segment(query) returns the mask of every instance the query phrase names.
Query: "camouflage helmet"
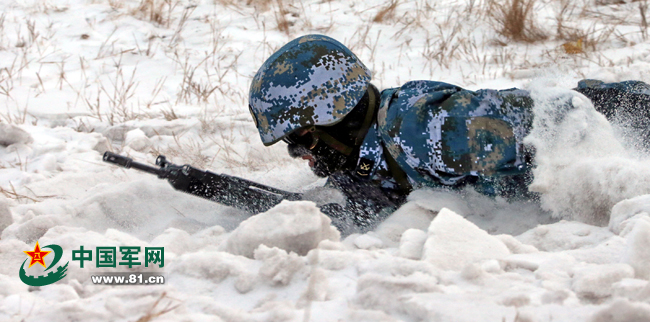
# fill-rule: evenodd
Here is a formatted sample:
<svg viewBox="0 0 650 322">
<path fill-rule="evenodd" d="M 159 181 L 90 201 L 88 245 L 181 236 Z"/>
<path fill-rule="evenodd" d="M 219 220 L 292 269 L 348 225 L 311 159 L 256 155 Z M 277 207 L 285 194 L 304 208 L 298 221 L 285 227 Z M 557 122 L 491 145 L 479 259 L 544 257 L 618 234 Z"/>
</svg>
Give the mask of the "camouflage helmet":
<svg viewBox="0 0 650 322">
<path fill-rule="evenodd" d="M 360 101 L 368 88 L 371 77 L 371 73 L 357 57 L 346 47 L 332 38 L 321 35 L 306 35 L 293 40 L 285 45 L 266 60 L 252 80 L 249 96 L 249 108 L 264 144 L 272 145 L 294 131 L 304 127 L 318 125 L 332 125 L 342 120 Z"/>
</svg>

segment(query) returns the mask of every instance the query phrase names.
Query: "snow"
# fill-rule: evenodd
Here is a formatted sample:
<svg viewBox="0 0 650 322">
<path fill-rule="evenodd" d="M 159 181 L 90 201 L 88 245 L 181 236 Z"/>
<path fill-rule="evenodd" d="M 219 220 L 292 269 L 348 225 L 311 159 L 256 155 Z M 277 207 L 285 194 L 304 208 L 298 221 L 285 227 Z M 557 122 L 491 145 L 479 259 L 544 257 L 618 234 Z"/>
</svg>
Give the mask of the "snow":
<svg viewBox="0 0 650 322">
<path fill-rule="evenodd" d="M 0 321 L 608 321 L 650 321 L 650 159 L 626 124 L 607 122 L 581 94 L 570 91 L 581 78 L 594 78 L 606 81 L 650 80 L 650 43 L 640 27 L 639 2 L 580 0 L 566 3 L 573 9 L 564 11 L 565 36 L 582 30 L 587 35 L 585 53 L 570 55 L 561 46 L 568 41 L 556 33 L 562 8 L 559 0 L 536 1 L 537 25 L 549 34 L 549 39 L 531 44 L 513 42 L 498 36 L 482 1 L 401 1 L 380 21 L 372 22 L 389 1 L 283 1 L 285 13 L 280 15 L 277 2 L 243 1 L 30 0 L 0 4 Z M 518 87 L 531 90 L 535 101 L 535 125 L 526 141 L 535 147 L 537 165 L 532 189 L 540 193 L 540 203 L 488 198 L 470 189 L 456 192 L 424 189 L 412 192 L 407 203 L 370 232 L 341 236 L 316 206 L 343 201 L 341 193 L 321 188 L 325 180 L 315 177 L 305 162 L 288 157 L 284 143 L 264 148 L 247 108 L 247 94 L 251 78 L 265 59 L 289 40 L 306 33 L 325 33 L 348 45 L 373 72 L 373 83 L 382 89 L 421 79 L 447 81 L 469 89 Z M 172 162 L 242 177 L 279 188 L 305 193 L 307 201 L 286 202 L 255 216 L 177 191 L 154 176 L 113 166 L 100 161 L 104 151 L 113 151 L 150 165 L 160 153 Z M 165 247 L 165 266 L 102 269 L 87 261 L 83 269 L 70 256 L 81 246 Z M 49 286 L 31 287 L 19 280 L 18 269 L 37 240 L 41 246 L 56 244 L 65 249 L 61 262 L 70 262 L 66 278 Z M 92 284 L 91 274 L 115 272 L 152 272 L 166 276 L 164 285 L 116 286 Z M 287 19 L 288 33 L 277 30 L 280 17 Z M 557 105 L 570 99 L 575 109 L 562 111 Z M 38 264 L 26 270 L 31 276 L 43 273 Z"/>
<path fill-rule="evenodd" d="M 635 272 L 635 277 L 645 279 L 650 279 L 650 267 L 648 264 L 650 261 L 650 250 L 647 246 L 650 242 L 650 224 L 647 219 L 637 222 L 627 238 L 627 246 L 622 260 L 633 267 Z"/>
<path fill-rule="evenodd" d="M 364 234 L 359 236 L 354 239 L 354 244 L 357 248 L 362 249 L 374 249 L 383 247 L 383 243 L 380 239 L 369 234 Z"/>
<path fill-rule="evenodd" d="M 0 145 L 7 147 L 14 144 L 27 144 L 33 142 L 33 139 L 29 133 L 19 127 L 15 125 L 9 124 L 0 124 Z"/>
<path fill-rule="evenodd" d="M 418 260 L 421 259 L 424 245 L 427 239 L 428 235 L 427 233 L 421 230 L 412 228 L 405 231 L 402 235 L 400 240 L 399 251 L 400 256 L 410 259 Z"/>
<path fill-rule="evenodd" d="M 534 172 L 535 178 L 530 189 L 542 193 L 541 202 L 543 207 L 552 211 L 563 218 L 576 219 L 593 224 L 602 225 L 608 224 L 610 211 L 618 202 L 650 192 L 650 164 L 647 159 L 640 159 L 633 157 L 634 151 L 628 151 L 604 116 L 596 112 L 588 99 L 580 94 L 566 89 L 547 90 L 553 83 L 539 82 L 532 89 L 532 95 L 536 102 L 533 130 L 526 140 L 535 147 L 537 167 Z M 574 108 L 568 111 L 555 107 L 571 101 Z"/>
<path fill-rule="evenodd" d="M 6 228 L 13 223 L 12 213 L 11 215 L 9 200 L 5 196 L 0 196 L 0 232 L 4 230 Z"/>
<path fill-rule="evenodd" d="M 275 247 L 302 255 L 306 255 L 311 250 L 317 247 L 322 240 L 328 239 L 334 241 L 338 241 L 341 235 L 334 227 L 330 226 L 331 220 L 319 210 L 313 202 L 307 201 L 282 201 L 280 204 L 268 211 L 249 218 L 240 223 L 238 227 L 233 231 L 225 242 L 223 250 L 237 255 L 241 255 L 251 258 L 260 245 Z"/>
<path fill-rule="evenodd" d="M 146 136 L 143 130 L 139 129 L 135 129 L 126 133 L 124 141 L 124 146 L 128 147 L 137 151 L 143 151 L 151 147 L 152 144 L 150 139 Z"/>
<path fill-rule="evenodd" d="M 618 203 L 612 207 L 609 223 L 609 228 L 614 234 L 625 235 L 630 231 L 629 225 L 637 220 L 646 220 L 650 214 L 650 208 L 647 207 L 650 203 L 650 195 L 642 195 L 636 197 L 624 200 Z"/>
<path fill-rule="evenodd" d="M 642 321 L 646 321 L 650 320 L 650 305 L 643 303 L 632 303 L 625 299 L 620 299 L 612 303 L 608 308 L 598 311 L 591 320 L 591 322 L 601 322 L 618 321 L 623 322 Z"/>
<path fill-rule="evenodd" d="M 572 284 L 572 290 L 580 296 L 597 298 L 610 296 L 613 292 L 612 285 L 620 281 L 624 278 L 632 278 L 634 275 L 634 270 L 628 264 L 616 263 L 615 264 L 595 265 L 589 265 L 582 267 L 575 267 L 572 272 L 573 277 Z"/>
<path fill-rule="evenodd" d="M 510 254 L 510 252 L 503 242 L 495 237 L 490 235 L 459 215 L 444 207 L 432 221 L 428 231 L 428 237 L 424 245 L 422 260 L 429 262 L 439 268 L 446 270 L 461 270 L 465 265 L 491 259 L 501 259 Z"/>
</svg>

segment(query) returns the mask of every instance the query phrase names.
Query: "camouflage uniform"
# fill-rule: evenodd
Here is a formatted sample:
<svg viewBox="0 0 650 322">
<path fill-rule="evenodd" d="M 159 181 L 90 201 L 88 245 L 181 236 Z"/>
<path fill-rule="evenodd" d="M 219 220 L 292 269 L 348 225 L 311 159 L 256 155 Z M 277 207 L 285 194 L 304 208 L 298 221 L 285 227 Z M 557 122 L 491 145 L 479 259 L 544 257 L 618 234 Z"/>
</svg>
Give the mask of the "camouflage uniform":
<svg viewBox="0 0 650 322">
<path fill-rule="evenodd" d="M 650 86 L 644 82 L 636 81 L 626 81 L 615 83 L 606 83 L 596 80 L 584 80 L 580 82 L 575 90 L 590 98 L 596 110 L 606 116 L 608 120 L 614 123 L 623 125 L 627 132 L 640 138 L 638 141 L 638 146 L 646 150 L 650 150 Z"/>
<path fill-rule="evenodd" d="M 461 188 L 469 184 L 485 195 L 512 197 L 534 197 L 526 188 L 532 180 L 532 151 L 523 145 L 523 139 L 530 131 L 533 119 L 532 107 L 534 103 L 529 92 L 520 89 L 468 91 L 454 85 L 431 81 L 411 81 L 398 88 L 383 90 L 376 122 L 367 135 L 361 147 L 356 175 L 378 183 L 386 190 L 404 190 L 388 167 L 388 160 L 392 159 L 404 173 L 412 188 L 429 187 Z M 575 89 L 590 98 L 598 111 L 606 115 L 610 120 L 619 121 L 634 129 L 644 137 L 646 145 L 650 142 L 650 86 L 641 81 L 629 81 L 610 83 L 594 80 L 582 80 Z"/>
<path fill-rule="evenodd" d="M 526 185 L 531 181 L 532 153 L 523 146 L 523 139 L 531 129 L 533 117 L 532 109 L 533 101 L 528 92 L 520 89 L 468 91 L 454 85 L 431 81 L 411 81 L 400 87 L 382 90 L 376 120 L 364 138 L 361 134 L 356 142 L 362 142 L 356 170 L 330 176 L 330 184 L 339 188 L 352 200 L 363 200 L 353 205 L 359 209 L 351 212 L 371 215 L 388 204 L 400 204 L 411 189 L 422 187 L 436 187 L 457 188 L 470 184 L 479 192 L 493 196 L 529 196 Z M 338 41 L 323 35 L 306 35 L 291 41 L 271 56 L 262 66 L 253 79 L 250 90 L 249 107 L 264 145 L 272 145 L 300 128 L 335 125 L 351 112 L 369 90 L 371 73 L 353 53 Z M 581 82 L 576 90 L 590 98 L 598 110 L 611 119 L 621 115 L 633 118 L 631 126 L 644 130 L 650 138 L 650 99 L 650 87 L 643 82 L 625 82 L 606 84 L 600 81 L 586 80 Z M 380 196 L 373 200 L 369 195 Z"/>
<path fill-rule="evenodd" d="M 400 189 L 394 175 L 388 168 L 387 158 L 392 158 L 404 172 L 409 184 L 415 188 L 421 187 L 460 186 L 470 182 L 480 191 L 489 195 L 502 194 L 504 188 L 494 179 L 504 175 L 525 175 L 530 168 L 526 161 L 526 151 L 522 142 L 530 130 L 533 118 L 532 109 L 533 102 L 527 91 L 517 89 L 468 91 L 450 84 L 430 81 L 411 81 L 398 88 L 393 88 L 382 91 L 377 123 L 373 126 L 362 144 L 356 174 L 380 182 L 385 189 Z"/>
</svg>

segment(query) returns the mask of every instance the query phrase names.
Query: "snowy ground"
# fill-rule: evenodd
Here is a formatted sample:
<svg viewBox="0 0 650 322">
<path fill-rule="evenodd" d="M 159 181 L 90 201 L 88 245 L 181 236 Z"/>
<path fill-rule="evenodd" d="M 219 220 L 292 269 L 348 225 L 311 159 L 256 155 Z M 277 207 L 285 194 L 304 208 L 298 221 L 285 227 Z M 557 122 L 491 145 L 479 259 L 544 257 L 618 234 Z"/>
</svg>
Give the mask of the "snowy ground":
<svg viewBox="0 0 650 322">
<path fill-rule="evenodd" d="M 609 124 L 584 98 L 568 91 L 583 77 L 611 81 L 634 79 L 650 81 L 650 42 L 639 11 L 644 2 L 537 0 L 535 23 L 549 38 L 528 45 L 499 36 L 483 1 L 398 1 L 394 2 L 370 1 L 241 1 L 30 0 L 0 2 L 0 321 L 591 321 L 650 321 L 650 161 L 622 124 Z M 528 141 L 537 147 L 538 168 L 532 189 L 542 193 L 541 205 L 488 199 L 468 190 L 459 194 L 421 190 L 413 193 L 406 204 L 374 231 L 342 238 L 311 202 L 287 202 L 252 218 L 238 211 L 174 191 L 167 183 L 152 176 L 103 164 L 100 155 L 108 149 L 150 164 L 161 153 L 173 162 L 244 177 L 283 189 L 303 192 L 323 184 L 301 160 L 290 160 L 283 145 L 263 148 L 247 109 L 248 83 L 265 58 L 289 40 L 306 33 L 325 33 L 347 44 L 373 71 L 373 82 L 383 89 L 417 79 L 444 80 L 470 89 L 522 87 L 532 90 L 537 103 L 535 128 Z M 153 270 L 140 267 L 107 270 L 71 261 L 71 249 L 98 246 L 165 246 L 165 267 Z M 41 245 L 56 244 L 65 249 L 62 262 L 70 261 L 67 278 L 46 287 L 28 287 L 18 278 L 19 267 L 37 240 Z M 165 273 L 167 283 L 156 286 L 105 286 L 91 284 L 91 274 L 116 271 L 152 271 Z M 577 108 L 556 125 L 551 100 L 560 96 L 572 99 Z M 570 50 L 580 36 L 585 41 L 576 54 Z"/>
</svg>

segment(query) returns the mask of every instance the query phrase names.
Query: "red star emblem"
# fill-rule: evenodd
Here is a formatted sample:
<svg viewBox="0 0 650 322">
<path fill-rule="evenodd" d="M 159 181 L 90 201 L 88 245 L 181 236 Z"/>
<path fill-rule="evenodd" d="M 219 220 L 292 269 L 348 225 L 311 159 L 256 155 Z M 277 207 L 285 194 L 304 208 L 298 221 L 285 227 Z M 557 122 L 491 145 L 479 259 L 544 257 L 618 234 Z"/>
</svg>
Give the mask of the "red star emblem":
<svg viewBox="0 0 650 322">
<path fill-rule="evenodd" d="M 37 263 L 41 264 L 42 266 L 46 268 L 45 262 L 44 261 L 44 257 L 52 251 L 41 251 L 37 240 L 36 245 L 34 251 L 24 251 L 31 259 L 30 263 L 28 267 L 28 268 Z"/>
</svg>

